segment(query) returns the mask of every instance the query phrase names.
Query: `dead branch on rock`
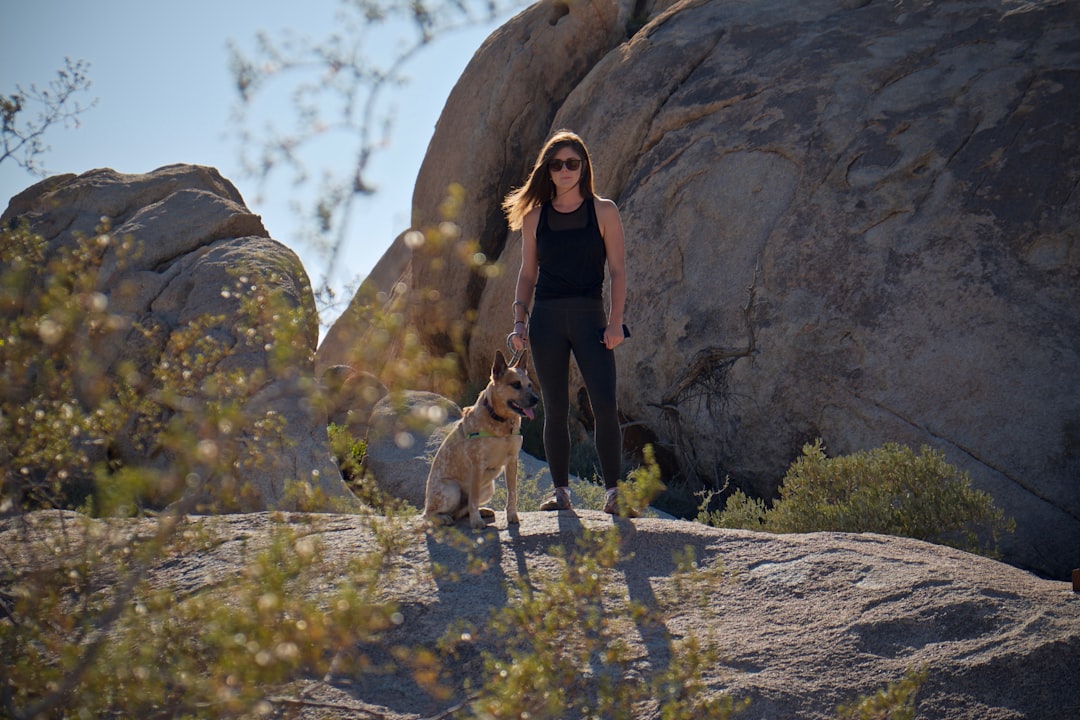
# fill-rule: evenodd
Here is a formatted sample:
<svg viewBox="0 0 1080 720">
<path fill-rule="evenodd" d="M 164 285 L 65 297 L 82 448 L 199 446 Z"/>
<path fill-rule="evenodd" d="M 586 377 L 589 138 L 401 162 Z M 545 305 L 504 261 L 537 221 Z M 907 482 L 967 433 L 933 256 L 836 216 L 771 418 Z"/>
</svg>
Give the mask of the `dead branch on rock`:
<svg viewBox="0 0 1080 720">
<path fill-rule="evenodd" d="M 731 388 L 730 372 L 735 363 L 744 358 L 752 358 L 756 353 L 756 339 L 752 317 L 755 305 L 759 266 L 755 271 L 753 281 L 747 290 L 748 300 L 742 308 L 747 338 L 745 347 L 708 347 L 698 351 L 685 370 L 664 394 L 660 404 L 652 404 L 662 411 L 674 446 L 688 478 L 696 477 L 701 467 L 699 456 L 683 425 L 685 414 L 696 419 L 702 405 L 713 423 L 720 425 L 729 414 L 730 405 L 738 396 Z M 718 484 L 719 478 L 711 478 L 713 484 Z"/>
</svg>

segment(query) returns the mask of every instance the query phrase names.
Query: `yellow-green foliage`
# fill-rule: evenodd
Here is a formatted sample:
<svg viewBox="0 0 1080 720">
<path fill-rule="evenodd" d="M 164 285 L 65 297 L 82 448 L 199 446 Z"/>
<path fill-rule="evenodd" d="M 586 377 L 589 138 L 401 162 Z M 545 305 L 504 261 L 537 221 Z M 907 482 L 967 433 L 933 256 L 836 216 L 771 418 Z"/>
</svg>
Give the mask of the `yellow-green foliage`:
<svg viewBox="0 0 1080 720">
<path fill-rule="evenodd" d="M 928 676 L 927 670 L 909 670 L 901 680 L 890 683 L 884 688 L 873 694 L 859 698 L 853 704 L 840 706 L 837 711 L 837 720 L 913 720 L 916 716 L 916 695 Z"/>
<path fill-rule="evenodd" d="M 328 434 L 332 454 L 347 481 L 355 481 L 361 478 L 363 463 L 366 452 L 366 440 L 354 438 L 345 426 L 332 423 L 328 427 Z"/>
<path fill-rule="evenodd" d="M 95 345 L 119 326 L 119 320 L 108 313 L 106 297 L 96 290 L 96 271 L 103 245 L 109 242 L 107 235 L 85 240 L 73 248 L 48 255 L 44 239 L 19 229 L 0 232 L 0 484 L 6 502 L 49 508 L 58 498 L 77 504 L 84 497 L 103 455 L 100 447 L 122 427 L 127 418 L 131 397 L 107 379 Z"/>
<path fill-rule="evenodd" d="M 763 502 L 737 491 L 729 498 L 723 512 L 703 512 L 699 519 L 714 525 L 784 533 L 821 531 L 872 532 L 904 536 L 946 544 L 970 551 L 993 555 L 1000 533 L 1011 531 L 1013 525 L 987 494 L 972 487 L 968 475 L 946 461 L 942 452 L 925 447 L 917 454 L 906 446 L 888 444 L 876 449 L 828 459 L 820 440 L 804 447 L 802 456 L 791 465 L 780 486 L 780 498 L 768 509 Z"/>
<path fill-rule="evenodd" d="M 353 561 L 347 571 L 330 579 L 321 574 L 321 545 L 298 529 L 272 528 L 268 546 L 239 549 L 237 561 L 243 572 L 187 594 L 177 587 L 151 586 L 141 579 L 147 567 L 175 555 L 195 555 L 216 540 L 196 524 L 162 522 L 156 534 L 136 539 L 87 520 L 73 520 L 66 543 L 57 532 L 50 561 L 39 574 L 7 579 L 13 600 L 11 615 L 18 623 L 0 623 L 0 642 L 8 669 L 3 682 L 12 707 L 27 711 L 52 705 L 63 710 L 61 717 L 237 717 L 269 705 L 269 690 L 302 675 L 323 674 L 336 657 L 339 667 L 366 663 L 357 648 L 376 641 L 395 622 L 397 607 L 379 599 L 379 583 L 390 579 L 384 553 L 373 553 Z M 312 586 L 328 589 L 311 593 Z"/>
<path fill-rule="evenodd" d="M 516 598 L 494 613 L 491 623 L 477 634 L 496 648 L 484 653 L 486 682 L 476 690 L 468 707 L 469 716 L 479 718 L 634 718 L 652 711 L 665 720 L 730 717 L 746 705 L 709 684 L 704 677 L 717 666 L 721 654 L 715 638 L 691 637 L 679 641 L 664 632 L 671 660 L 663 667 L 654 667 L 628 639 L 636 636 L 635 624 L 662 628 L 663 619 L 620 592 L 616 569 L 623 558 L 617 527 L 595 532 L 586 531 L 571 550 L 559 546 L 551 551 L 559 569 L 553 576 L 521 577 L 513 584 Z M 665 595 L 667 602 L 684 603 L 683 592 Z"/>
<path fill-rule="evenodd" d="M 644 464 L 632 471 L 625 482 L 621 482 L 617 485 L 619 490 L 617 498 L 619 514 L 623 516 L 640 516 L 655 498 L 665 491 L 666 487 L 662 481 L 662 473 L 659 466 L 656 462 L 653 447 L 648 444 L 644 449 Z"/>
<path fill-rule="evenodd" d="M 169 555 L 186 553 L 184 515 L 202 507 L 211 486 L 219 509 L 241 501 L 249 490 L 236 480 L 239 467 L 254 468 L 283 448 L 283 418 L 254 400 L 268 382 L 297 377 L 297 368 L 310 361 L 311 313 L 280 292 L 278 276 L 237 275 L 221 294 L 236 303 L 235 324 L 226 325 L 223 317 L 200 317 L 164 337 L 111 311 L 108 298 L 96 290 L 101 259 L 112 250 L 122 263 L 131 243 L 114 238 L 104 224 L 93 238 L 81 238 L 71 248 L 49 249 L 43 239 L 19 229 L 0 232 L 0 513 L 17 517 L 36 509 L 75 508 L 96 516 L 140 514 L 147 505 L 173 505 L 153 522 L 147 538 L 123 538 L 78 516 L 55 528 L 56 537 L 22 542 L 19 551 L 41 558 L 38 570 L 18 572 L 0 566 L 0 596 L 6 621 L 0 621 L 0 650 L 12 669 L 0 675 L 1 716 L 143 716 L 184 714 L 219 717 L 250 711 L 261 684 L 289 676 L 274 669 L 298 667 L 373 628 L 381 606 L 346 588 L 343 596 L 320 596 L 317 613 L 291 599 L 298 597 L 276 572 L 286 573 L 290 584 L 303 570 L 279 556 L 256 575 L 240 579 L 225 592 L 208 591 L 187 599 L 144 585 L 148 569 Z M 109 345 L 140 334 L 153 338 L 146 346 L 169 345 L 161 356 L 121 360 L 106 368 Z M 243 634 L 248 651 L 257 646 L 265 653 L 253 659 L 261 678 L 234 673 L 226 659 L 241 651 L 228 646 Z M 168 459 L 153 466 L 121 466 L 106 451 L 118 439 L 148 457 Z M 294 624 L 273 621 L 273 597 Z M 338 612 L 351 613 L 331 630 L 318 630 Z"/>
<path fill-rule="evenodd" d="M 328 428 L 331 453 L 334 460 L 337 464 L 348 487 L 365 505 L 380 514 L 388 515 L 409 514 L 415 515 L 419 510 L 410 504 L 383 491 L 365 472 L 363 462 L 365 458 L 367 445 L 365 440 L 353 437 L 346 427 L 332 423 Z"/>
<path fill-rule="evenodd" d="M 286 435 L 282 417 L 259 398 L 270 383 L 279 382 L 314 392 L 314 380 L 297 371 L 310 363 L 316 330 L 311 308 L 281 290 L 283 268 L 259 273 L 237 271 L 221 292 L 224 302 L 234 305 L 231 322 L 223 315 L 204 315 L 171 330 L 113 311 L 108 297 L 98 290 L 101 262 L 110 252 L 121 268 L 136 251 L 132 240 L 114 237 L 105 222 L 94 236 L 50 250 L 43 239 L 21 229 L 0 232 L 0 486 L 8 508 L 79 508 L 98 515 L 130 514 L 200 494 L 213 477 L 213 496 L 198 500 L 199 510 L 242 508 L 252 492 L 237 477 L 251 475 L 283 449 Z M 123 467 L 112 451 L 120 442 L 128 449 L 124 456 L 145 458 L 152 467 Z M 112 351 L 119 342 L 133 346 L 125 354 Z"/>
<path fill-rule="evenodd" d="M 631 472 L 626 480 L 619 483 L 619 506 L 625 515 L 629 509 L 635 515 L 641 515 L 649 505 L 665 488 L 661 480 L 661 471 L 653 458 L 651 446 L 645 449 L 645 463 Z M 550 494 L 550 485 L 545 489 L 541 489 L 539 479 L 547 470 L 542 470 L 533 476 L 529 476 L 519 469 L 518 486 L 518 508 L 520 512 L 538 511 L 540 505 Z M 593 482 L 575 482 L 572 486 L 574 507 L 599 510 L 605 505 L 606 493 L 602 486 Z M 496 481 L 494 496 L 490 504 L 496 511 L 505 508 L 506 496 L 505 483 Z"/>
<path fill-rule="evenodd" d="M 546 468 L 531 476 L 525 474 L 523 469 L 519 465 L 518 488 L 518 511 L 523 512 L 538 511 L 541 503 L 551 495 L 551 482 L 542 488 L 540 484 L 541 477 L 548 472 Z M 604 502 L 604 490 L 601 486 L 587 482 L 576 482 L 572 484 L 573 504 L 578 508 L 601 509 Z M 504 509 L 506 500 L 505 482 L 498 480 L 495 485 L 495 491 L 490 505 L 493 509 L 500 510 Z"/>
</svg>

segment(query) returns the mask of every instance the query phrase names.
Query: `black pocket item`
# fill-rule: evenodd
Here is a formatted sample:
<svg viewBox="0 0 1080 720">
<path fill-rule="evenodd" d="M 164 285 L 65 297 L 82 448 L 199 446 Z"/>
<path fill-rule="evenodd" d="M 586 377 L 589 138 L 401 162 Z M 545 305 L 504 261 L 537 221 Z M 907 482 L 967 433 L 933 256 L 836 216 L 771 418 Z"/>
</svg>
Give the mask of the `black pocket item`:
<svg viewBox="0 0 1080 720">
<path fill-rule="evenodd" d="M 627 339 L 631 337 L 629 329 L 627 325 L 623 323 L 622 327 L 624 338 Z M 600 328 L 598 333 L 600 342 L 603 343 L 604 339 L 604 333 L 606 328 Z"/>
</svg>

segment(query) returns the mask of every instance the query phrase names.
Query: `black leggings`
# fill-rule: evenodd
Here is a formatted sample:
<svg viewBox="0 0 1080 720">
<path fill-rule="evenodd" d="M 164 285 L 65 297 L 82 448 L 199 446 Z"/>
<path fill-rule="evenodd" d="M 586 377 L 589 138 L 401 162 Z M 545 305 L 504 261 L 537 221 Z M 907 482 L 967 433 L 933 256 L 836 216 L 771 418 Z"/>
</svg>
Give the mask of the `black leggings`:
<svg viewBox="0 0 1080 720">
<path fill-rule="evenodd" d="M 595 420 L 595 443 L 605 485 L 609 489 L 615 487 L 620 477 L 622 443 L 616 396 L 616 366 L 614 353 L 601 342 L 601 334 L 607 322 L 602 300 L 585 298 L 537 301 L 532 311 L 529 327 L 529 345 L 539 382 L 544 405 L 544 447 L 554 487 L 567 487 L 569 479 L 570 436 L 569 429 L 569 359 L 572 352 L 585 383 Z"/>
</svg>

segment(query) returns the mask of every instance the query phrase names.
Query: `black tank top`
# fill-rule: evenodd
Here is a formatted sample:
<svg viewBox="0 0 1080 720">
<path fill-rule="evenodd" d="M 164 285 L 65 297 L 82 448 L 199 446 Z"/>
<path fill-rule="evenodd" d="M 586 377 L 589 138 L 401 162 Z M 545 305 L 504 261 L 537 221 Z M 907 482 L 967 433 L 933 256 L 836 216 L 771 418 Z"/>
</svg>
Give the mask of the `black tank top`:
<svg viewBox="0 0 1080 720">
<path fill-rule="evenodd" d="M 575 211 L 560 213 L 547 202 L 542 206 L 536 232 L 539 272 L 535 292 L 535 300 L 577 297 L 602 298 L 606 251 L 595 213 L 595 200 L 587 197 Z"/>
</svg>

